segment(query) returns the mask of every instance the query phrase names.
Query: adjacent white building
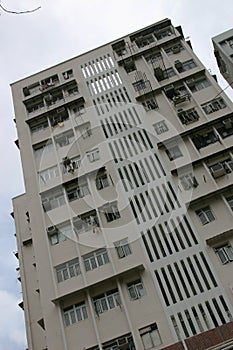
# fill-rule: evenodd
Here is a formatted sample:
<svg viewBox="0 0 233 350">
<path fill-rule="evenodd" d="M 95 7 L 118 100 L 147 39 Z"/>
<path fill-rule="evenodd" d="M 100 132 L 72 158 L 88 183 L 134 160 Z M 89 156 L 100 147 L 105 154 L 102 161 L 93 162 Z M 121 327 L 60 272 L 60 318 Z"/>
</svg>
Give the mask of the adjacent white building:
<svg viewBox="0 0 233 350">
<path fill-rule="evenodd" d="M 214 48 L 214 52 L 219 69 L 222 75 L 231 86 L 233 86 L 233 29 L 231 29 L 214 37 L 212 39 L 213 44 Z"/>
</svg>

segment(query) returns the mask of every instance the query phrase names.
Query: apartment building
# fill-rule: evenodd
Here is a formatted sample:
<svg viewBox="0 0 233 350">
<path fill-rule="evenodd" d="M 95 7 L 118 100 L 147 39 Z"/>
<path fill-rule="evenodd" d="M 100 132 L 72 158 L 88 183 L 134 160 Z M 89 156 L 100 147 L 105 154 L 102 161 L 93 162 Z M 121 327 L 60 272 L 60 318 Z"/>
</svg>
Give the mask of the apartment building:
<svg viewBox="0 0 233 350">
<path fill-rule="evenodd" d="M 233 123 L 233 104 L 194 53 L 190 42 L 184 39 L 181 27 L 174 27 L 168 18 L 12 84 L 17 130 L 25 184 L 25 193 L 13 199 L 13 215 L 15 220 L 20 279 L 24 298 L 20 305 L 24 310 L 29 350 L 85 350 L 161 349 L 178 350 L 233 349 L 233 279 L 232 272 L 233 250 L 232 222 L 233 206 Z"/>
<path fill-rule="evenodd" d="M 216 58 L 217 64 L 222 75 L 231 86 L 233 86 L 233 29 L 231 29 L 218 35 L 212 38 L 212 41 L 214 49 L 214 54 Z"/>
</svg>

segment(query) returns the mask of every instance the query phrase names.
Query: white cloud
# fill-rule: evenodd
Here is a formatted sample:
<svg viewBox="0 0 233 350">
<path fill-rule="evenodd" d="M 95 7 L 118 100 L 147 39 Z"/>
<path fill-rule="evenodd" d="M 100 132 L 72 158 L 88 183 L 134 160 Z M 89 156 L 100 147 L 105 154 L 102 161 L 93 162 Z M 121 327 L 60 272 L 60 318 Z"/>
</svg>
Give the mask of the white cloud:
<svg viewBox="0 0 233 350">
<path fill-rule="evenodd" d="M 1 309 L 0 318 L 0 342 L 2 349 L 6 350 L 8 349 L 15 350 L 25 348 L 26 341 L 24 334 L 24 327 L 23 312 L 20 312 L 18 305 L 19 301 L 15 296 L 4 290 L 0 290 L 0 311 Z"/>
</svg>

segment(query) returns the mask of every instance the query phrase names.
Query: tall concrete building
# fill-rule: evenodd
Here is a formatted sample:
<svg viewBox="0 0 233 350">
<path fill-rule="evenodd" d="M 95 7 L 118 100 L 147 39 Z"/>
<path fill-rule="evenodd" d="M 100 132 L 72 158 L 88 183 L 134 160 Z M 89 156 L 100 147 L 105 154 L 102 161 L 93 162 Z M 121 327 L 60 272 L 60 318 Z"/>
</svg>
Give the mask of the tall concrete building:
<svg viewBox="0 0 233 350">
<path fill-rule="evenodd" d="M 16 228 L 20 279 L 22 284 L 23 300 L 20 305 L 24 310 L 29 350 L 106 350 L 193 349 L 233 349 L 233 279 L 232 272 L 233 250 L 232 222 L 233 206 L 233 154 L 232 150 L 233 132 L 233 105 L 194 53 L 190 43 L 184 40 L 181 27 L 174 27 L 168 18 L 12 84 L 12 90 L 25 185 L 25 193 L 13 199 L 13 212 Z"/>
<path fill-rule="evenodd" d="M 233 87 L 233 29 L 231 29 L 214 37 L 212 39 L 214 49 L 214 53 L 216 58 L 217 64 L 222 75 L 231 86 Z"/>
</svg>

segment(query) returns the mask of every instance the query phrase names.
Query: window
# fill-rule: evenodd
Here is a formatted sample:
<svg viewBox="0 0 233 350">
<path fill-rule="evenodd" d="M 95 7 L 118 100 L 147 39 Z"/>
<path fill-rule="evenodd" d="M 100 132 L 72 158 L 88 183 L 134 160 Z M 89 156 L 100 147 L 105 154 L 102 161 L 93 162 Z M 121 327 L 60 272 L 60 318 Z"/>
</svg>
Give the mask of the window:
<svg viewBox="0 0 233 350">
<path fill-rule="evenodd" d="M 233 211 L 233 196 L 229 196 L 231 197 L 227 197 L 226 199 L 228 203 L 228 204 L 232 211 Z"/>
<path fill-rule="evenodd" d="M 78 92 L 78 87 L 76 86 L 74 86 L 67 89 L 68 96 L 69 95 L 74 95 L 78 94 L 79 90 Z"/>
<path fill-rule="evenodd" d="M 167 131 L 168 131 L 168 127 L 165 121 L 164 120 L 162 121 L 158 122 L 153 125 L 157 134 L 158 135 L 159 135 Z"/>
<path fill-rule="evenodd" d="M 132 254 L 132 252 L 127 238 L 126 238 L 124 239 L 123 239 L 114 243 L 115 248 L 119 259 L 120 259 Z"/>
<path fill-rule="evenodd" d="M 134 90 L 137 92 L 146 88 L 146 85 L 145 81 L 141 80 L 138 81 L 134 83 L 133 84 Z"/>
<path fill-rule="evenodd" d="M 195 146 L 198 150 L 216 142 L 220 140 L 219 139 L 217 135 L 216 135 L 214 131 L 208 131 L 208 132 L 201 134 L 195 135 L 192 139 L 193 142 Z"/>
<path fill-rule="evenodd" d="M 169 68 L 165 70 L 164 73 L 164 79 L 172 77 L 176 75 L 176 74 L 173 68 Z"/>
<path fill-rule="evenodd" d="M 56 166 L 49 168 L 40 172 L 39 173 L 39 178 L 42 183 L 46 183 L 46 182 L 59 176 L 59 174 L 58 167 Z"/>
<path fill-rule="evenodd" d="M 172 34 L 172 32 L 170 28 L 166 29 L 165 29 L 159 32 L 155 33 L 155 35 L 158 41 L 159 40 L 160 40 L 168 36 L 171 36 Z"/>
<path fill-rule="evenodd" d="M 181 151 L 178 146 L 173 146 L 175 147 L 172 147 L 166 150 L 166 152 L 169 158 L 170 161 L 171 159 L 171 161 L 176 159 L 177 158 L 182 157 L 183 155 Z"/>
<path fill-rule="evenodd" d="M 71 69 L 62 73 L 63 77 L 65 80 L 69 79 L 73 77 L 73 70 Z"/>
<path fill-rule="evenodd" d="M 184 48 L 181 43 L 179 43 L 175 45 L 166 49 L 165 50 L 166 54 L 169 56 L 174 54 L 178 54 L 180 51 L 184 50 Z"/>
<path fill-rule="evenodd" d="M 189 60 L 185 62 L 183 62 L 182 67 L 182 71 L 186 71 L 196 67 L 196 63 L 191 59 L 192 60 Z"/>
<path fill-rule="evenodd" d="M 66 240 L 67 238 L 72 237 L 72 231 L 71 224 L 68 222 L 59 226 L 57 230 L 52 234 L 49 235 L 49 237 L 51 245 L 55 245 L 62 242 Z"/>
<path fill-rule="evenodd" d="M 132 59 L 128 59 L 124 61 L 124 67 L 127 73 L 128 73 L 132 72 L 136 70 L 136 66 L 133 60 Z"/>
<path fill-rule="evenodd" d="M 199 80 L 192 82 L 194 81 L 187 80 L 186 83 L 187 83 L 189 87 L 192 92 L 196 92 L 208 87 L 209 85 L 210 87 L 210 83 L 208 79 L 204 78 L 203 78 Z"/>
<path fill-rule="evenodd" d="M 188 190 L 192 188 L 194 188 L 198 186 L 198 183 L 195 177 L 190 173 L 185 175 L 181 177 L 180 176 L 180 181 L 184 190 Z"/>
<path fill-rule="evenodd" d="M 152 64 L 158 62 L 160 62 L 162 59 L 161 53 L 151 53 L 153 54 L 146 55 L 145 58 L 147 62 L 147 63 Z"/>
<path fill-rule="evenodd" d="M 85 113 L 85 110 L 84 105 L 81 105 L 77 106 L 73 108 L 73 113 L 76 115 L 74 116 L 79 116 Z"/>
<path fill-rule="evenodd" d="M 151 110 L 157 109 L 158 107 L 158 105 L 155 99 L 151 98 L 153 99 L 149 99 L 143 102 L 142 104 L 146 112 L 150 111 Z"/>
<path fill-rule="evenodd" d="M 81 157 L 79 156 L 76 157 L 71 159 L 68 157 L 63 158 L 63 172 L 64 174 L 69 173 L 73 173 L 75 169 L 78 169 L 81 165 Z"/>
<path fill-rule="evenodd" d="M 71 201 L 82 198 L 89 194 L 90 194 L 89 188 L 87 183 L 86 182 L 84 183 L 79 185 L 71 184 L 70 186 L 71 188 L 68 187 L 66 190 L 67 192 L 68 200 Z"/>
<path fill-rule="evenodd" d="M 205 207 L 201 209 L 196 211 L 196 213 L 198 216 L 203 226 L 204 225 L 205 225 L 215 220 L 215 217 L 213 212 L 209 206 L 208 206 L 206 207 Z"/>
<path fill-rule="evenodd" d="M 120 306 L 121 305 L 120 296 L 118 290 L 119 289 L 115 289 L 100 295 L 93 298 L 95 309 L 97 314 L 100 314 L 115 308 Z"/>
<path fill-rule="evenodd" d="M 107 175 L 106 170 L 100 170 L 97 175 L 96 178 L 96 186 L 97 190 L 100 190 L 105 188 L 109 186 L 108 176 Z"/>
<path fill-rule="evenodd" d="M 43 131 L 48 128 L 48 121 L 46 118 L 46 120 L 38 122 L 37 124 L 31 126 L 30 129 L 32 134 L 35 134 L 40 132 Z"/>
<path fill-rule="evenodd" d="M 84 127 L 81 132 L 83 139 L 85 139 L 91 136 L 92 134 L 92 130 L 90 125 L 89 125 L 85 127 Z"/>
<path fill-rule="evenodd" d="M 137 48 L 142 48 L 154 42 L 155 40 L 152 34 L 147 34 L 149 35 L 144 35 L 144 36 L 139 38 L 135 40 L 136 44 L 139 47 Z"/>
<path fill-rule="evenodd" d="M 81 274 L 81 272 L 78 258 L 77 258 L 68 262 L 55 267 L 57 276 L 57 279 L 58 283 L 79 275 Z"/>
<path fill-rule="evenodd" d="M 202 105 L 202 108 L 206 114 L 210 114 L 221 109 L 225 108 L 226 106 L 226 105 L 225 101 L 221 98 L 218 98 Z"/>
<path fill-rule="evenodd" d="M 55 136 L 54 140 L 55 139 L 56 146 L 59 148 L 66 146 L 70 144 L 74 141 L 75 137 L 73 131 L 71 130 L 68 131 L 60 134 L 56 136 Z"/>
<path fill-rule="evenodd" d="M 47 195 L 42 195 L 42 205 L 45 212 L 52 210 L 61 206 L 65 204 L 65 198 L 62 190 L 60 189 L 57 190 L 52 192 L 47 193 Z"/>
<path fill-rule="evenodd" d="M 76 304 L 63 310 L 65 326 L 69 326 L 73 324 L 77 323 L 83 320 L 88 319 L 88 316 L 86 304 L 84 302 L 82 303 Z"/>
<path fill-rule="evenodd" d="M 233 123 L 231 119 L 232 118 L 227 118 L 221 122 L 222 126 L 219 128 L 217 128 L 218 131 L 222 138 L 225 138 L 230 136 L 233 135 Z"/>
<path fill-rule="evenodd" d="M 144 286 L 143 285 L 140 279 L 137 280 L 132 282 L 131 282 L 127 284 L 127 288 L 131 299 L 134 300 L 142 298 L 145 294 Z"/>
<path fill-rule="evenodd" d="M 153 348 L 161 344 L 162 343 L 158 328 L 156 323 L 155 323 L 151 325 L 143 328 L 139 330 L 139 331 L 142 341 L 145 350 L 147 350 Z"/>
<path fill-rule="evenodd" d="M 41 157 L 42 155 L 44 156 L 53 150 L 54 150 L 54 147 L 51 139 L 50 139 L 45 142 L 38 144 L 34 146 L 35 157 Z"/>
<path fill-rule="evenodd" d="M 87 156 L 89 160 L 89 162 L 94 162 L 100 159 L 100 153 L 98 148 L 95 149 L 91 151 L 87 152 Z"/>
<path fill-rule="evenodd" d="M 231 245 L 228 243 L 216 248 L 215 247 L 215 251 L 219 258 L 222 264 L 225 264 L 230 262 L 233 261 L 233 251 Z"/>
<path fill-rule="evenodd" d="M 107 222 L 111 222 L 120 218 L 120 214 L 118 210 L 117 204 L 115 203 L 110 203 L 104 207 L 105 216 L 107 221 Z"/>
<path fill-rule="evenodd" d="M 75 232 L 79 235 L 89 231 L 91 231 L 94 233 L 96 233 L 99 226 L 99 221 L 95 210 L 90 212 L 86 213 L 74 219 L 73 223 L 74 223 Z"/>
<path fill-rule="evenodd" d="M 107 251 L 104 247 L 103 249 L 99 249 L 91 253 L 84 255 L 83 258 L 85 269 L 86 271 L 90 271 L 96 268 L 106 264 L 110 262 L 109 259 Z"/>
<path fill-rule="evenodd" d="M 197 111 L 193 108 L 190 109 L 185 111 L 182 110 L 184 109 L 179 109 L 178 112 L 178 116 L 181 122 L 181 123 L 186 125 L 194 122 L 198 120 L 199 118 Z"/>
<path fill-rule="evenodd" d="M 66 236 L 62 233 L 59 230 L 58 232 L 53 234 L 49 236 L 51 245 L 55 245 L 66 240 Z"/>
</svg>

